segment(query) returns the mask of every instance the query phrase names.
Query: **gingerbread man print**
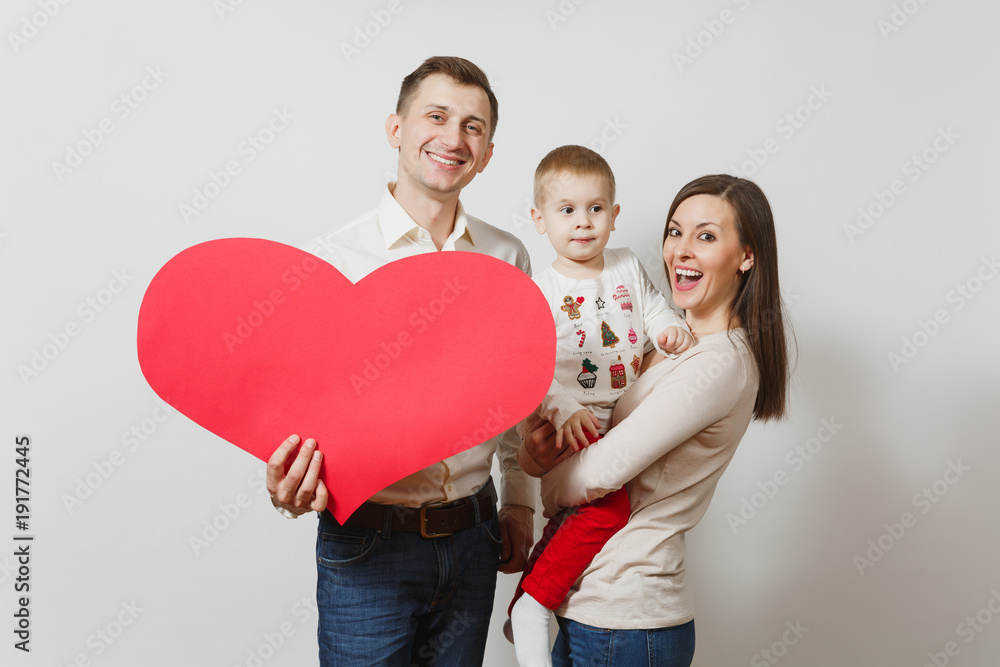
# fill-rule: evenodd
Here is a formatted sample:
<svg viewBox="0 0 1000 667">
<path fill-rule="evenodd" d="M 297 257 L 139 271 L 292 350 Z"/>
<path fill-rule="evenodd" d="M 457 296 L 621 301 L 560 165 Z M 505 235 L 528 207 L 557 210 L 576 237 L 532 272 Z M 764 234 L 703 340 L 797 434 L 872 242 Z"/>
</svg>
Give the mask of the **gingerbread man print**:
<svg viewBox="0 0 1000 667">
<path fill-rule="evenodd" d="M 564 304 L 560 309 L 567 313 L 569 319 L 572 320 L 580 319 L 581 318 L 579 307 L 584 301 L 584 297 L 578 297 L 575 299 L 571 296 L 565 296 L 563 300 Z"/>
</svg>

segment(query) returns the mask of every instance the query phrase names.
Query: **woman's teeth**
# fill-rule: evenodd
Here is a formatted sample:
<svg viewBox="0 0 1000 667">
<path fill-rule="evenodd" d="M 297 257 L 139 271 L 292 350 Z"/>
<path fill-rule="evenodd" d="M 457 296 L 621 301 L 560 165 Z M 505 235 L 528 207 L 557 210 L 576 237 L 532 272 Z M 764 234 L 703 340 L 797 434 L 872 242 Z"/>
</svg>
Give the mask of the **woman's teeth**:
<svg viewBox="0 0 1000 667">
<path fill-rule="evenodd" d="M 677 283 L 682 284 L 688 282 L 699 280 L 703 275 L 703 273 L 694 270 L 677 268 L 675 271 L 677 275 Z"/>
</svg>

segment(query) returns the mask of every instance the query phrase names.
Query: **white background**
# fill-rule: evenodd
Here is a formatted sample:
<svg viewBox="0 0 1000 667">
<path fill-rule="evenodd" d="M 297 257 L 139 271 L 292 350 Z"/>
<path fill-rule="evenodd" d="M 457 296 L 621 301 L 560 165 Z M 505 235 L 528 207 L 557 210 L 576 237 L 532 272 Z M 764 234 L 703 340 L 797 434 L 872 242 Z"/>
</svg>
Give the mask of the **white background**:
<svg viewBox="0 0 1000 667">
<path fill-rule="evenodd" d="M 1000 653 L 1000 593 L 998 507 L 998 280 L 992 280 L 1000 239 L 996 222 L 999 5 L 984 0 L 810 3 L 785 1 L 450 3 L 350 3 L 247 0 L 228 13 L 208 0 L 144 3 L 101 0 L 68 3 L 46 18 L 40 1 L 8 0 L 0 13 L 0 111 L 0 282 L 3 290 L 0 521 L 0 663 L 14 665 L 252 665 L 316 665 L 315 615 L 301 602 L 314 596 L 314 520 L 283 521 L 260 491 L 261 464 L 179 415 L 154 422 L 158 400 L 138 372 L 134 327 L 144 288 L 160 266 L 183 248 L 211 238 L 255 235 L 297 245 L 373 207 L 396 163 L 382 131 L 402 77 L 430 55 L 464 55 L 489 73 L 501 104 L 494 160 L 462 196 L 468 211 L 521 237 L 539 268 L 553 252 L 526 222 L 533 169 L 547 150 L 567 142 L 591 145 L 604 154 L 617 174 L 622 212 L 612 245 L 632 247 L 662 285 L 658 253 L 664 218 L 673 193 L 695 176 L 739 169 L 762 185 L 775 210 L 784 293 L 799 349 L 789 420 L 750 428 L 702 523 L 689 536 L 689 572 L 697 598 L 698 665 L 915 666 L 936 661 L 964 667 L 991 667 Z M 14 437 L 32 438 L 32 653 L 14 651 Z M 240 160 L 241 173 L 189 222 L 179 212 L 228 160 Z M 502 576 L 486 664 L 512 665 L 513 653 L 498 631 L 515 577 Z M 295 117 L 251 162 L 237 147 L 266 125 L 277 107 Z M 106 117 L 114 128 L 69 174 L 53 168 Z M 239 517 L 196 555 L 189 540 L 242 498 Z M 81 328 L 56 354 L 51 341 L 72 322 Z M 51 357 L 37 375 L 22 373 L 46 345 Z M 132 603 L 142 611 L 119 635 L 117 623 Z M 276 653 L 264 641 L 284 625 L 288 631 Z M 116 271 L 129 278 L 117 294 L 106 291 Z M 87 316 L 86 299 L 105 299 L 102 312 Z M 120 96 L 143 98 L 123 117 Z M 124 433 L 145 427 L 144 441 L 122 440 Z M 118 451 L 107 480 L 94 475 Z M 788 452 L 812 444 L 809 461 Z M 856 234 L 859 208 L 873 211 Z M 800 638 L 787 632 L 786 622 L 807 629 Z M 110 644 L 96 638 L 98 630 L 117 634 Z"/>
</svg>

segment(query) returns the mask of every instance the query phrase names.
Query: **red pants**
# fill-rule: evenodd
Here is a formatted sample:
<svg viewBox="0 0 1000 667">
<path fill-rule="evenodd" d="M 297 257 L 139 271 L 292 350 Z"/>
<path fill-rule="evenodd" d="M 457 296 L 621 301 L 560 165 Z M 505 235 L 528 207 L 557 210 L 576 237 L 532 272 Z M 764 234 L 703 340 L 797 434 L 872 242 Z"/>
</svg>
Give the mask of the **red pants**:
<svg viewBox="0 0 1000 667">
<path fill-rule="evenodd" d="M 532 551 L 508 611 L 525 591 L 547 608 L 553 610 L 560 606 L 573 585 L 607 541 L 627 523 L 631 510 L 626 490 L 622 488 L 588 504 L 566 510 L 552 517 L 546 526 L 542 536 Z"/>
</svg>

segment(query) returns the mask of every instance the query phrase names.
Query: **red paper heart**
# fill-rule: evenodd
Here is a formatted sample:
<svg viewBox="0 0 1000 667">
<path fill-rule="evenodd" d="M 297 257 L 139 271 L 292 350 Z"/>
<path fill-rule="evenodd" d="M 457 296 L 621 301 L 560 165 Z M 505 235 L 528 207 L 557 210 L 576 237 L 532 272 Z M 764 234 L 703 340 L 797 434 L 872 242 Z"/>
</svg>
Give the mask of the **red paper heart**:
<svg viewBox="0 0 1000 667">
<path fill-rule="evenodd" d="M 265 462 L 289 433 L 315 438 L 324 454 L 323 478 L 331 492 L 330 510 L 342 522 L 367 498 L 399 479 L 475 445 L 511 427 L 536 407 L 552 382 L 555 359 L 555 330 L 549 307 L 534 283 L 515 267 L 486 255 L 464 252 L 438 252 L 409 257 L 387 265 L 353 284 L 328 263 L 294 247 L 259 239 L 223 239 L 199 244 L 176 255 L 153 278 L 140 307 L 137 338 L 140 367 L 148 383 L 161 398 L 197 423 Z"/>
</svg>

